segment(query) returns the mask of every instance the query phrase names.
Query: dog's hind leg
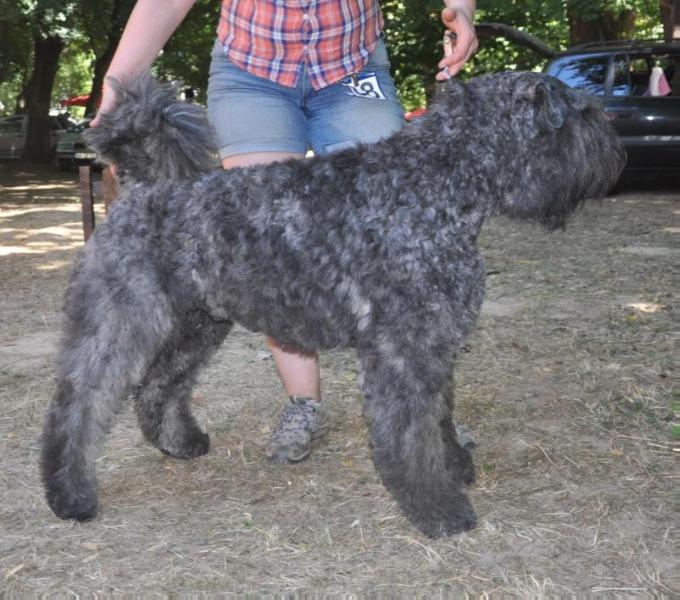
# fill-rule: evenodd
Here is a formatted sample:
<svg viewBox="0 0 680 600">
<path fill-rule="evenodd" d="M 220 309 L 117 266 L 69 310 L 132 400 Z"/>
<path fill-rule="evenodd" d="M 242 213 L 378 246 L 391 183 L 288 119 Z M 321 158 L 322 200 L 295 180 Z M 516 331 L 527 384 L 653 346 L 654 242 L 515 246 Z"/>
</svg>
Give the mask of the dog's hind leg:
<svg viewBox="0 0 680 600">
<path fill-rule="evenodd" d="M 366 411 L 369 422 L 374 464 L 383 481 L 410 520 L 426 535 L 436 537 L 468 530 L 475 526 L 476 518 L 472 507 L 463 490 L 463 484 L 473 481 L 474 469 L 469 452 L 458 444 L 447 398 L 453 366 L 453 345 L 442 339 L 426 339 L 437 335 L 432 332 L 374 332 L 367 337 L 370 341 L 359 346 Z"/>
<path fill-rule="evenodd" d="M 209 446 L 209 436 L 198 427 L 190 408 L 190 397 L 195 375 L 219 347 L 233 324 L 229 321 L 215 321 L 203 310 L 192 310 L 184 315 L 177 337 L 165 345 L 134 392 L 135 406 L 140 426 L 147 440 L 163 452 L 176 458 L 191 458 L 207 453 Z"/>
<path fill-rule="evenodd" d="M 45 419 L 42 439 L 41 470 L 48 503 L 58 517 L 82 520 L 93 517 L 97 509 L 95 462 L 99 447 L 125 397 L 139 381 L 148 368 L 148 360 L 157 355 L 175 325 L 167 300 L 159 293 L 151 304 L 124 281 L 107 281 L 97 272 L 81 273 L 70 290 L 66 303 L 66 327 L 59 354 L 56 389 Z M 137 288 L 142 287 L 137 277 Z"/>
</svg>

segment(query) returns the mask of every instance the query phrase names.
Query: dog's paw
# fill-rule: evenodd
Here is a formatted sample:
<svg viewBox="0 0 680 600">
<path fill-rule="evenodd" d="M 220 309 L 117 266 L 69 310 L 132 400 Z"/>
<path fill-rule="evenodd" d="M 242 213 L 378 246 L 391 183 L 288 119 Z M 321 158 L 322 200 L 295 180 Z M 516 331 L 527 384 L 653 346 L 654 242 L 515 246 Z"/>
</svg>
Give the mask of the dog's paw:
<svg viewBox="0 0 680 600">
<path fill-rule="evenodd" d="M 453 515 L 447 519 L 442 519 L 428 520 L 420 523 L 414 522 L 417 528 L 426 536 L 433 539 L 454 535 L 474 529 L 477 524 L 476 515 L 472 512 Z"/>
<path fill-rule="evenodd" d="M 425 535 L 435 539 L 468 531 L 476 527 L 477 519 L 474 511 L 468 499 L 461 491 L 454 495 L 449 494 L 441 500 L 447 504 L 438 504 L 428 501 L 424 502 L 416 511 L 409 511 L 407 515 L 410 521 Z"/>
<path fill-rule="evenodd" d="M 388 486 L 406 516 L 422 533 L 432 538 L 437 538 L 467 531 L 475 527 L 477 522 L 476 516 L 472 504 L 463 490 L 462 482 L 448 473 L 441 479 L 437 478 L 428 480 L 422 478 L 418 481 L 392 480 Z"/>
<path fill-rule="evenodd" d="M 183 436 L 181 440 L 162 440 L 158 447 L 161 452 L 178 459 L 189 459 L 204 455 L 209 451 L 210 445 L 210 439 L 208 434 L 196 429 L 189 435 Z"/>
<path fill-rule="evenodd" d="M 83 489 L 72 491 L 64 487 L 52 486 L 48 485 L 46 492 L 46 497 L 48 504 L 56 516 L 63 519 L 73 519 L 79 521 L 86 521 L 95 517 L 97 510 L 97 497 L 94 491 L 89 492 Z"/>
</svg>

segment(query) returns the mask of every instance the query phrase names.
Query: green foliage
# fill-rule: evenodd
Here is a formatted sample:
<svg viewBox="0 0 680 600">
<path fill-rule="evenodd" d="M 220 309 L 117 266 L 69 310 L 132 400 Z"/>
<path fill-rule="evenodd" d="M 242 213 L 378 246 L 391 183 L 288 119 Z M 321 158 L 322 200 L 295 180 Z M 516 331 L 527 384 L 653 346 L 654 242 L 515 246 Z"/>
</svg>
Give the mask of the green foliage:
<svg viewBox="0 0 680 600">
<path fill-rule="evenodd" d="M 553 48 L 558 49 L 566 47 L 569 33 L 566 11 L 566 3 L 562 0 L 479 0 L 476 18 L 477 22 L 493 22 L 504 23 L 526 32 L 540 39 Z M 479 50 L 472 60 L 468 69 L 469 76 L 508 70 L 538 70 L 544 65 L 545 59 L 531 50 L 514 44 L 503 37 L 481 39 Z"/>
<path fill-rule="evenodd" d="M 573 14 L 586 21 L 591 21 L 597 19 L 602 13 L 618 14 L 625 11 L 645 12 L 651 10 L 654 3 L 658 11 L 659 3 L 655 0 L 601 0 L 597 1 L 589 0 L 568 0 L 570 10 Z"/>
<path fill-rule="evenodd" d="M 660 3 L 658 0 L 639 0 L 636 4 L 635 37 L 639 39 L 663 38 L 663 26 L 661 18 Z"/>
<path fill-rule="evenodd" d="M 1 81 L 0 86 L 0 117 L 14 114 L 15 110 L 16 100 L 22 89 L 22 79 L 19 74 L 15 74 Z"/>
<path fill-rule="evenodd" d="M 110 32 L 120 30 L 135 0 L 0 0 L 0 100 L 5 106 L 5 113 L 13 111 L 16 98 L 31 71 L 33 35 L 59 35 L 68 42 L 62 57 L 53 94 L 54 105 L 63 98 L 89 91 L 94 58 L 104 52 Z M 440 20 L 443 0 L 382 0 L 381 5 L 386 22 L 387 39 L 393 70 L 405 108 L 409 110 L 422 105 L 434 86 L 437 63 L 441 57 L 444 28 Z M 660 37 L 661 28 L 658 0 L 478 0 L 477 21 L 505 23 L 532 34 L 556 49 L 566 49 L 569 39 L 569 16 L 586 21 L 599 18 L 605 14 L 617 15 L 625 11 L 635 11 L 635 37 Z M 207 82 L 209 59 L 219 12 L 219 2 L 215 0 L 198 0 L 185 21 L 168 43 L 153 67 L 158 75 L 180 81 L 203 92 Z M 517 46 L 502 38 L 482 39 L 479 50 L 461 77 L 508 69 L 541 69 L 545 60 L 528 49 Z"/>
<path fill-rule="evenodd" d="M 27 16 L 19 10 L 19 5 L 13 0 L 0 0 L 0 86 L 4 86 L 19 75 L 23 75 L 28 71 L 31 59 L 32 37 Z"/>
<path fill-rule="evenodd" d="M 12 0 L 0 0 L 0 115 L 14 114 L 16 101 L 28 76 L 31 64 L 33 40 L 26 15 L 21 12 L 19 4 Z"/>
<path fill-rule="evenodd" d="M 74 31 L 74 15 L 78 2 L 74 0 L 14 0 L 3 0 L 3 3 L 14 4 L 13 15 L 18 15 L 26 21 L 34 34 L 42 37 L 57 36 L 67 39 Z"/>
<path fill-rule="evenodd" d="M 438 55 L 437 46 L 441 41 L 442 31 L 438 24 L 439 16 L 439 11 L 422 7 L 419 3 L 407 2 L 403 0 L 384 0 L 381 4 L 385 19 L 388 42 L 393 69 L 395 73 L 404 78 L 414 74 L 425 75 L 424 71 L 436 68 L 436 59 L 433 68 L 433 60 Z"/>
<path fill-rule="evenodd" d="M 398 93 L 401 104 L 406 112 L 422 107 L 426 105 L 426 95 L 421 77 L 415 74 L 411 74 L 402 79 L 398 85 Z"/>
<path fill-rule="evenodd" d="M 77 26 L 78 34 L 83 43 L 92 51 L 95 56 L 99 56 L 106 51 L 111 36 L 119 35 L 123 29 L 136 0 L 81 0 L 76 11 Z"/>
<path fill-rule="evenodd" d="M 61 101 L 70 97 L 89 93 L 92 81 L 92 74 L 91 67 L 94 56 L 90 50 L 84 49 L 80 44 L 71 44 L 64 49 L 55 81 L 52 96 L 54 105 L 58 106 Z M 84 117 L 84 108 L 75 107 L 68 110 L 75 116 Z"/>
<path fill-rule="evenodd" d="M 115 19 L 114 12 L 114 4 L 113 0 L 81 0 L 77 11 L 78 27 L 78 31 L 85 43 L 95 55 L 101 54 L 105 50 L 108 40 L 108 34 L 112 27 L 118 26 L 123 27 L 125 23 L 111 23 Z"/>
<path fill-rule="evenodd" d="M 595 19 L 607 12 L 616 15 L 629 9 L 635 12 L 636 37 L 657 37 L 662 33 L 658 0 L 478 0 L 476 21 L 504 23 L 531 34 L 557 50 L 568 48 L 570 35 L 568 15 L 584 20 Z M 432 93 L 437 63 L 441 56 L 444 27 L 440 20 L 440 12 L 443 7 L 442 0 L 383 0 L 381 4 L 386 21 L 389 49 L 396 81 L 406 108 L 411 109 L 427 94 Z M 519 46 L 500 37 L 481 39 L 478 53 L 474 56 L 461 76 L 466 77 L 509 69 L 538 70 L 544 66 L 546 59 L 527 48 Z"/>
<path fill-rule="evenodd" d="M 214 0 L 198 0 L 180 27 L 166 45 L 161 55 L 154 64 L 154 69 L 156 74 L 166 79 L 181 81 L 183 85 L 191 87 L 199 91 L 198 102 L 204 102 L 205 98 L 203 94 L 207 85 L 210 54 L 215 38 L 215 32 L 219 15 L 219 3 Z"/>
<path fill-rule="evenodd" d="M 671 408 L 673 415 L 673 419 L 671 423 L 671 434 L 674 440 L 680 440 L 680 392 L 673 392 Z"/>
<path fill-rule="evenodd" d="M 75 10 L 78 3 L 74 0 L 0 0 L 0 100 L 3 104 L 5 114 L 14 112 L 17 97 L 20 95 L 30 76 L 33 60 L 34 38 L 58 37 L 68 40 L 78 35 L 75 23 Z"/>
</svg>

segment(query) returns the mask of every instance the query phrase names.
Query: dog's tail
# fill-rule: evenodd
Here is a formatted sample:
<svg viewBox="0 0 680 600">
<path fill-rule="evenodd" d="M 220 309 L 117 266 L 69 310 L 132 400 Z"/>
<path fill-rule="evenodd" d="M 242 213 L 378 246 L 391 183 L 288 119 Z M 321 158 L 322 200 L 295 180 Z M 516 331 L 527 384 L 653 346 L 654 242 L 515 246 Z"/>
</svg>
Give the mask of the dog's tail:
<svg viewBox="0 0 680 600">
<path fill-rule="evenodd" d="M 116 165 L 119 179 L 123 182 L 144 182 L 167 181 L 190 178 L 200 173 L 210 171 L 218 166 L 217 151 L 212 130 L 208 122 L 206 112 L 202 107 L 178 100 L 173 86 L 156 82 L 148 73 L 130 79 L 119 81 L 112 78 L 111 82 L 116 95 L 116 103 L 114 109 L 102 114 L 98 126 L 89 129 L 84 135 L 86 142 L 98 152 L 102 161 Z"/>
</svg>

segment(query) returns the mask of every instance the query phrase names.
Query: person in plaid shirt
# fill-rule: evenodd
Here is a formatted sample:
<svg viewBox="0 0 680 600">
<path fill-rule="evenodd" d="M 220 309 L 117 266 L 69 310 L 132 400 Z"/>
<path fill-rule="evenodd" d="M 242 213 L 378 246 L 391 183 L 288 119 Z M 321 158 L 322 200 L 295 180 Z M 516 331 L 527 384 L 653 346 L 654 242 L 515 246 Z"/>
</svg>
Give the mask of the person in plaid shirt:
<svg viewBox="0 0 680 600">
<path fill-rule="evenodd" d="M 218 139 L 223 168 L 227 169 L 303 157 L 309 149 L 318 154 L 329 153 L 361 142 L 370 143 L 394 133 L 404 122 L 383 39 L 383 20 L 377 0 L 222 0 L 216 41 L 212 51 L 208 92 L 208 113 Z M 285 348 L 269 337 L 268 343 L 290 400 L 273 432 L 266 454 L 276 462 L 297 462 L 309 455 L 312 439 L 326 431 L 317 357 Z M 196 0 L 138 0 L 133 10 L 106 76 L 122 78 L 146 71 Z M 441 81 L 457 74 L 478 46 L 473 23 L 476 0 L 445 0 L 441 16 L 446 31 L 456 35 L 455 47 L 446 42 L 436 78 Z M 107 80 L 98 115 L 110 109 L 115 99 Z M 96 117 L 90 126 L 99 125 Z"/>
</svg>

